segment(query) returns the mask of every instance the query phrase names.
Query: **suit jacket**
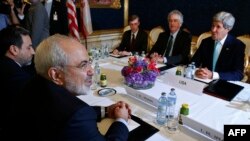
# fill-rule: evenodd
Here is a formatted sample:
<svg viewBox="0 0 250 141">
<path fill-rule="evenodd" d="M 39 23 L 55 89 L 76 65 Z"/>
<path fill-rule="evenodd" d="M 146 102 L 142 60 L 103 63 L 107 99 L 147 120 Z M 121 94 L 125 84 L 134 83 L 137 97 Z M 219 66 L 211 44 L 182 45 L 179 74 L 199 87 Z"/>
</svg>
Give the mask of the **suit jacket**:
<svg viewBox="0 0 250 141">
<path fill-rule="evenodd" d="M 141 53 L 143 51 L 147 52 L 148 38 L 148 34 L 144 31 L 140 29 L 139 30 L 136 37 L 135 44 L 135 48 L 130 49 L 131 37 L 131 30 L 126 31 L 123 35 L 122 40 L 118 48 L 116 48 L 120 51 L 129 51 L 134 53 L 135 52 Z"/>
<path fill-rule="evenodd" d="M 230 35 L 228 35 L 225 41 L 215 67 L 215 72 L 218 72 L 221 79 L 228 80 L 239 80 L 239 81 L 243 78 L 244 60 L 244 55 L 245 45 L 240 41 L 234 37 Z M 196 66 L 199 66 L 206 67 L 210 70 L 212 70 L 213 55 L 214 49 L 214 43 L 215 41 L 210 37 L 208 38 L 207 38 L 202 41 L 200 46 L 194 55 L 192 59 L 196 64 Z"/>
<path fill-rule="evenodd" d="M 9 126 L 10 127 L 4 135 L 15 135 L 19 140 L 24 139 L 28 141 L 96 141 L 113 140 L 126 141 L 128 137 L 128 128 L 122 123 L 117 121 L 112 124 L 105 136 L 101 135 L 97 127 L 97 122 L 100 117 L 101 113 L 100 108 L 91 107 L 87 104 L 72 94 L 64 88 L 55 84 L 52 82 L 38 75 L 25 87 L 25 88 L 23 93 L 16 103 L 16 107 L 14 107 L 12 111 L 12 115 L 10 119 Z"/>
<path fill-rule="evenodd" d="M 182 30 L 178 30 L 180 31 L 178 32 L 175 40 L 173 46 L 172 56 L 165 56 L 167 59 L 167 64 L 175 65 L 182 64 L 186 64 L 189 62 L 189 58 L 188 57 L 190 52 L 191 42 L 191 35 L 188 33 Z M 170 32 L 166 31 L 161 33 L 160 33 L 158 38 L 152 49 L 151 48 L 150 54 L 156 52 L 159 54 L 163 55 L 166 49 L 168 41 L 170 34 Z"/>
<path fill-rule="evenodd" d="M 41 2 L 34 4 L 33 3 L 29 9 L 28 13 L 25 17 L 25 21 L 26 29 L 30 31 L 32 42 L 33 48 L 36 48 L 37 46 L 41 41 L 49 36 L 49 20 L 47 12 L 45 8 Z"/>
<path fill-rule="evenodd" d="M 10 110 L 14 102 L 14 99 L 19 95 L 21 91 L 29 80 L 32 78 L 32 75 L 28 73 L 16 63 L 16 62 L 9 58 L 4 56 L 0 60 L 0 68 L 1 66 L 0 73 L 0 77 L 2 82 L 0 86 L 1 91 L 2 91 L 0 95 L 0 110 L 1 114 L 0 119 L 0 128 L 4 128 L 5 126 L 6 120 L 7 120 L 9 116 Z"/>
<path fill-rule="evenodd" d="M 50 35 L 53 35 L 57 33 L 65 35 L 68 35 L 69 31 L 68 24 L 67 9 L 66 4 L 66 0 L 53 0 L 52 3 L 50 15 L 50 20 L 49 18 L 50 24 Z M 54 16 L 55 12 L 57 16 L 57 20 L 54 19 Z"/>
</svg>

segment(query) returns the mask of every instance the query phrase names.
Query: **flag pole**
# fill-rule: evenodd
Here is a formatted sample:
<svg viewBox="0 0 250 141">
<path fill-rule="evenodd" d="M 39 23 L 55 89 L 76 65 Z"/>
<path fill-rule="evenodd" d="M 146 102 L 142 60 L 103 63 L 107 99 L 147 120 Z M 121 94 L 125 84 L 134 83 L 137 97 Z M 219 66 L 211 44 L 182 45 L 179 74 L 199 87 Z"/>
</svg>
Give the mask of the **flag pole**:
<svg viewBox="0 0 250 141">
<path fill-rule="evenodd" d="M 88 0 L 80 0 L 80 18 L 81 28 L 82 34 L 85 40 L 85 45 L 86 49 L 88 49 L 87 40 L 87 36 L 93 32 L 92 28 L 92 24 L 90 12 L 90 8 L 88 2 Z"/>
<path fill-rule="evenodd" d="M 83 36 L 85 44 L 86 49 L 88 49 L 87 39 L 86 35 L 83 34 Z"/>
</svg>

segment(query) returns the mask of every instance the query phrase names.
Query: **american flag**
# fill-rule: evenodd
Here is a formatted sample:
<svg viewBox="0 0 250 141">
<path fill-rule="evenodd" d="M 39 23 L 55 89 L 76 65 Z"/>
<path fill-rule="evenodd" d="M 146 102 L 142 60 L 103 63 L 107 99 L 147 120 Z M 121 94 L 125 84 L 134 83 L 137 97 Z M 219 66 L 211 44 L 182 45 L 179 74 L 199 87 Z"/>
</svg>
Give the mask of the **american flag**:
<svg viewBox="0 0 250 141">
<path fill-rule="evenodd" d="M 80 4 L 80 16 L 81 30 L 84 38 L 86 39 L 88 35 L 92 33 L 93 32 L 92 27 L 92 23 L 91 19 L 90 10 L 88 2 L 88 0 L 79 0 L 81 1 Z"/>
<path fill-rule="evenodd" d="M 80 41 L 80 38 L 78 30 L 77 14 L 76 13 L 75 0 L 67 0 L 66 6 L 67 4 L 68 17 L 69 25 L 69 29 L 71 36 L 72 36 L 78 40 Z"/>
</svg>

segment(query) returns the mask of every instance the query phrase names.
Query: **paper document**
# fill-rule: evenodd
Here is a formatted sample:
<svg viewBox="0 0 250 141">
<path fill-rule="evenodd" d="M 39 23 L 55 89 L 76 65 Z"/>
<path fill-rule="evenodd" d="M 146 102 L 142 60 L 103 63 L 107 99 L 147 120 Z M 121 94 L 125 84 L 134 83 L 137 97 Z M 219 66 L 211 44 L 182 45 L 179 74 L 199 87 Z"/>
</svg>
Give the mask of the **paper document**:
<svg viewBox="0 0 250 141">
<path fill-rule="evenodd" d="M 110 118 L 106 118 L 104 119 L 96 125 L 98 125 L 98 128 L 102 135 L 105 135 L 111 125 L 115 120 Z M 133 120 L 131 119 L 129 119 L 128 124 L 128 130 L 131 131 L 136 128 L 140 126 L 140 124 L 139 124 Z"/>
<path fill-rule="evenodd" d="M 202 79 L 195 76 L 194 79 L 195 80 L 203 82 L 208 84 L 208 83 L 212 81 L 212 79 Z"/>
</svg>

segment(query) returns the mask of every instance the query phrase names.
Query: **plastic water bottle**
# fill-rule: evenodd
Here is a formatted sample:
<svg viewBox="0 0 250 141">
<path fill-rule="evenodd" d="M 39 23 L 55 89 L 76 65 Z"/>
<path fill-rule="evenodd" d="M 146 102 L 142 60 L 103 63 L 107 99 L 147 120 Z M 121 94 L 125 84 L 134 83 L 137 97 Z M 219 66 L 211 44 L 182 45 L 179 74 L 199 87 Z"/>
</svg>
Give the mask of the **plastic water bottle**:
<svg viewBox="0 0 250 141">
<path fill-rule="evenodd" d="M 175 89 L 173 88 L 171 88 L 171 90 L 167 97 L 167 117 L 173 117 L 175 113 L 175 108 L 177 97 L 176 92 L 175 94 Z"/>
<path fill-rule="evenodd" d="M 192 65 L 190 64 L 189 63 L 188 67 L 185 68 L 184 78 L 185 77 L 191 79 L 192 79 Z"/>
<path fill-rule="evenodd" d="M 94 73 L 94 83 L 97 85 L 100 79 L 100 72 L 101 74 L 99 63 L 97 62 L 95 62 Z"/>
<path fill-rule="evenodd" d="M 191 79 L 194 79 L 196 69 L 195 62 L 192 62 L 191 65 L 192 71 L 191 75 Z"/>
<path fill-rule="evenodd" d="M 167 105 L 167 99 L 166 94 L 167 93 L 163 92 L 162 91 L 161 96 L 158 100 L 157 116 L 156 119 L 157 124 L 162 125 L 164 125 L 166 123 L 166 119 Z"/>
<path fill-rule="evenodd" d="M 139 57 L 139 53 L 137 52 L 135 52 L 134 56 L 135 56 L 137 60 L 141 59 Z"/>
<path fill-rule="evenodd" d="M 105 51 L 104 53 L 106 58 L 109 57 L 109 48 L 106 44 Z"/>
<path fill-rule="evenodd" d="M 145 51 L 142 51 L 141 56 L 141 60 L 144 60 L 146 56 Z"/>
</svg>

